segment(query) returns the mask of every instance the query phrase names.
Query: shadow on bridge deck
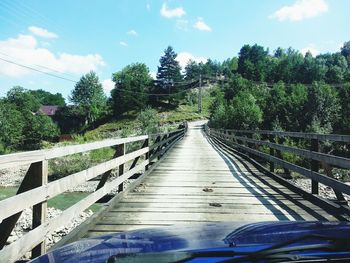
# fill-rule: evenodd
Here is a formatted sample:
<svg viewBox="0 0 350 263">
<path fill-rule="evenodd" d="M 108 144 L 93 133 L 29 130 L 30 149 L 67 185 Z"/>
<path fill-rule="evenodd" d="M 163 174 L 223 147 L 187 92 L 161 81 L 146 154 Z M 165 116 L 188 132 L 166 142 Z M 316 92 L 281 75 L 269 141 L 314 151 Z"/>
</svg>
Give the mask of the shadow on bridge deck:
<svg viewBox="0 0 350 263">
<path fill-rule="evenodd" d="M 217 146 L 212 140 L 206 137 L 208 142 L 216 151 L 220 155 L 227 165 L 229 167 L 233 170 L 232 175 L 254 195 L 266 208 L 270 210 L 273 215 L 279 220 L 307 220 L 310 218 L 306 218 L 301 215 L 300 210 L 317 220 L 324 221 L 339 219 L 337 220 L 345 220 L 345 218 L 337 215 L 329 216 L 328 212 L 320 208 L 316 209 L 311 203 L 306 203 L 297 198 L 285 193 L 286 188 L 280 185 L 276 185 L 276 182 L 272 183 L 266 175 L 256 173 L 253 169 L 252 165 L 239 156 L 231 154 Z M 255 179 L 267 186 L 272 190 L 281 196 L 270 196 L 270 192 L 259 185 L 254 179 Z M 294 204 L 298 209 L 294 209 L 281 200 L 287 200 Z M 241 167 L 244 167 L 246 171 L 248 171 L 249 175 L 246 174 Z M 289 214 L 292 218 L 288 217 Z"/>
</svg>

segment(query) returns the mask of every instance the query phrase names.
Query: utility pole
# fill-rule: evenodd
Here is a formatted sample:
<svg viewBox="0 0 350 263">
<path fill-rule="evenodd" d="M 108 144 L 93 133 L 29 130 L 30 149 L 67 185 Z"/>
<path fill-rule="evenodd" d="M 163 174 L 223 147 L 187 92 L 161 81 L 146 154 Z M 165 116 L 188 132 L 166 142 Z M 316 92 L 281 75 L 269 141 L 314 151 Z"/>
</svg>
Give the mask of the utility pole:
<svg viewBox="0 0 350 263">
<path fill-rule="evenodd" d="M 199 83 L 198 98 L 198 112 L 201 113 L 202 111 L 202 76 L 200 73 L 199 79 Z"/>
</svg>

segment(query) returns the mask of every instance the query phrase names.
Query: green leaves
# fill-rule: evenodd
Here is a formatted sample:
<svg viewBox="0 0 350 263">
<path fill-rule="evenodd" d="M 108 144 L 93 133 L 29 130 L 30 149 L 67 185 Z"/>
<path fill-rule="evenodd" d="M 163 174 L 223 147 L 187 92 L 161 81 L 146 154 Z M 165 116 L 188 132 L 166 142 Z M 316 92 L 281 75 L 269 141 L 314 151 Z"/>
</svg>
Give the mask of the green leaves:
<svg viewBox="0 0 350 263">
<path fill-rule="evenodd" d="M 150 75 L 148 67 L 142 63 L 136 63 L 127 66 L 120 71 L 113 74 L 112 80 L 115 82 L 115 89 L 113 89 L 111 93 L 112 97 L 112 104 L 113 110 L 117 116 L 125 112 L 132 110 L 137 110 L 144 109 L 148 103 L 149 99 L 148 93 L 150 88 L 152 84 L 152 79 Z"/>
<path fill-rule="evenodd" d="M 99 81 L 99 79 L 95 72 L 92 71 L 81 77 L 71 94 L 70 101 L 72 102 L 81 109 L 85 116 L 87 123 L 91 123 L 95 121 L 104 113 L 106 104 L 106 97 L 104 93 L 102 85 Z"/>
</svg>

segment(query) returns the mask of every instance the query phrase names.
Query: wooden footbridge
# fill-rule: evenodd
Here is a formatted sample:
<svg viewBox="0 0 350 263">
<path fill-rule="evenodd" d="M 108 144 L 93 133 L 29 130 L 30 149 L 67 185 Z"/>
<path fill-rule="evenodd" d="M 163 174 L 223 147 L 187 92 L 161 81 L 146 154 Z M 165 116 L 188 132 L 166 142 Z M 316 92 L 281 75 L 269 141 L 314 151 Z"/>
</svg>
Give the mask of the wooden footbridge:
<svg viewBox="0 0 350 263">
<path fill-rule="evenodd" d="M 169 133 L 109 140 L 48 150 L 0 156 L 0 169 L 17 165 L 30 164 L 28 171 L 16 195 L 0 202 L 0 259 L 5 262 L 13 262 L 32 249 L 33 258 L 45 252 L 45 237 L 94 203 L 104 198 L 114 189 L 118 189 L 118 193 L 100 210 L 58 243 L 55 247 L 83 238 L 140 228 L 164 226 L 176 224 L 192 224 L 202 222 L 294 220 L 348 220 L 350 212 L 345 196 L 350 194 L 350 186 L 337 180 L 332 177 L 332 167 L 350 169 L 350 159 L 333 155 L 321 153 L 319 145 L 324 141 L 332 141 L 345 144 L 350 144 L 350 136 L 258 131 L 213 130 L 204 125 L 204 122 L 195 122 Z M 105 147 L 112 147 L 116 150 L 113 159 L 60 179 L 48 183 L 48 165 L 50 160 L 73 154 L 79 154 Z M 50 220 L 46 220 L 46 209 L 48 200 L 82 183 L 98 178 L 99 182 L 96 191 L 67 209 L 59 216 Z M 33 228 L 15 243 L 7 244 L 7 240 L 22 211 L 33 206 Z M 292 171 L 312 180 L 312 191 L 306 192 L 274 173 L 277 168 L 286 172 Z M 319 182 L 333 189 L 336 197 L 333 201 L 318 196 Z M 288 146 L 282 142 L 286 138 L 309 141 L 311 149 L 304 149 Z M 300 156 L 311 161 L 303 166 L 289 162 L 282 157 L 285 152 Z M 118 177 L 111 177 L 111 171 L 118 169 Z"/>
</svg>

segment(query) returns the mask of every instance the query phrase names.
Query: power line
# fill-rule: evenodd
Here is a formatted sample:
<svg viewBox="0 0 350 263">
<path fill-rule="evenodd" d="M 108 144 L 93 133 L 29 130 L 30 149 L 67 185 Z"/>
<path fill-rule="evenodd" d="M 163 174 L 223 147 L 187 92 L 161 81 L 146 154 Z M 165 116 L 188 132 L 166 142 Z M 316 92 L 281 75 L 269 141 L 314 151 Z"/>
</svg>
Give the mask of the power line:
<svg viewBox="0 0 350 263">
<path fill-rule="evenodd" d="M 69 76 L 74 78 L 75 76 L 71 74 L 60 71 L 59 70 L 48 67 L 41 65 L 37 64 L 33 64 L 29 66 L 34 66 L 49 70 L 54 72 Z M 12 56 L 10 56 L 2 52 L 0 52 L 0 55 L 2 55 L 12 59 L 12 60 L 16 60 L 21 58 L 16 58 Z"/>
<path fill-rule="evenodd" d="M 17 65 L 17 66 L 21 67 L 38 72 L 44 74 L 64 80 L 69 81 L 75 83 L 77 83 L 77 81 L 63 77 L 47 72 L 28 66 L 15 62 L 11 60 L 3 59 L 5 58 L 0 57 L 0 60 L 4 61 L 11 64 Z"/>
</svg>

